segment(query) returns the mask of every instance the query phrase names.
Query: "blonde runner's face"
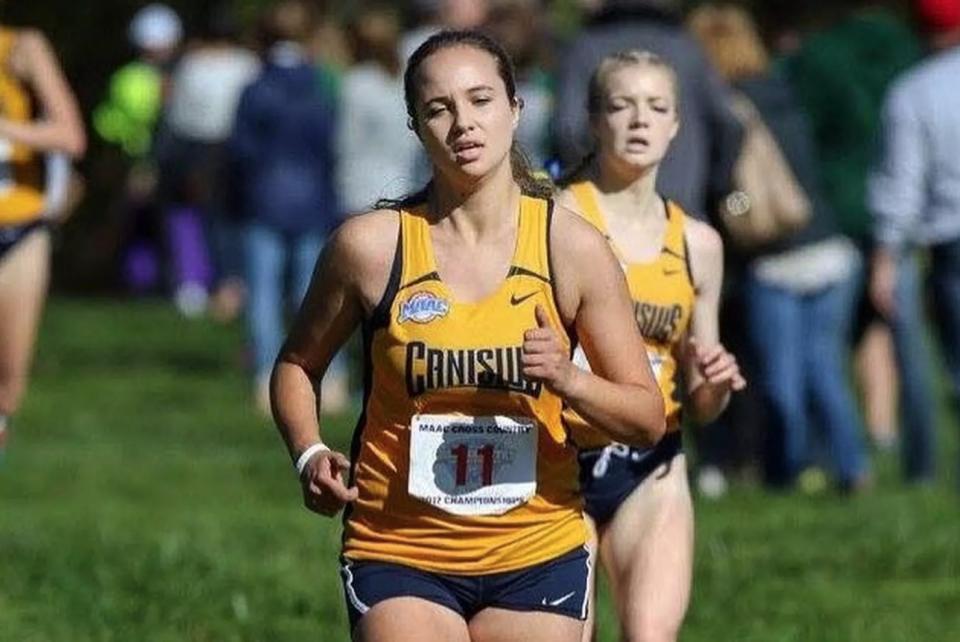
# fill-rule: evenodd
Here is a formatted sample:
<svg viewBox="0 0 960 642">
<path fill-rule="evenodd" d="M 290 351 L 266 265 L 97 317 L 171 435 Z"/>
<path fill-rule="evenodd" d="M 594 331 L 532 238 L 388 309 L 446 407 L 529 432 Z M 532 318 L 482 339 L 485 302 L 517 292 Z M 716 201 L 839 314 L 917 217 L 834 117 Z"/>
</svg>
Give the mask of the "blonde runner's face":
<svg viewBox="0 0 960 642">
<path fill-rule="evenodd" d="M 454 46 L 436 52 L 424 60 L 420 68 L 416 110 L 418 131 L 423 144 L 436 170 L 458 180 L 477 181 L 505 162 L 509 162 L 509 154 L 520 111 L 508 98 L 505 85 L 497 70 L 496 60 L 488 52 L 469 46 Z"/>
<path fill-rule="evenodd" d="M 667 71 L 661 68 L 643 65 L 627 65 L 610 72 L 605 79 L 603 97 L 599 113 L 593 116 L 593 128 L 598 146 L 598 154 L 618 166 L 635 171 L 645 171 L 659 164 L 666 154 L 670 144 L 679 129 L 679 124 L 673 82 Z"/>
</svg>

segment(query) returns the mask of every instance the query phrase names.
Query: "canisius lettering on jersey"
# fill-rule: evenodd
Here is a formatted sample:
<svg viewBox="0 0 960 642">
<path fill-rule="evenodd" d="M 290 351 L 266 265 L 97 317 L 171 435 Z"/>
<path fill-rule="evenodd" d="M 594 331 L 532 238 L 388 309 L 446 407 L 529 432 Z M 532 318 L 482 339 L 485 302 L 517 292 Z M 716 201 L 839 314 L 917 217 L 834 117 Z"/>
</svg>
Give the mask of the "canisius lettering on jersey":
<svg viewBox="0 0 960 642">
<path fill-rule="evenodd" d="M 665 344 L 675 343 L 679 339 L 679 324 L 684 318 L 684 307 L 678 304 L 668 305 L 661 305 L 640 301 L 634 301 L 634 307 L 635 317 L 642 336 L 647 340 Z"/>
<path fill-rule="evenodd" d="M 428 391 L 449 388 L 469 388 L 496 389 L 524 394 L 536 398 L 540 397 L 543 383 L 525 378 L 522 373 L 522 346 L 508 346 L 474 347 L 467 349 L 442 349 L 432 348 L 422 341 L 414 341 L 406 345 L 405 379 L 409 396 L 415 397 Z"/>
</svg>

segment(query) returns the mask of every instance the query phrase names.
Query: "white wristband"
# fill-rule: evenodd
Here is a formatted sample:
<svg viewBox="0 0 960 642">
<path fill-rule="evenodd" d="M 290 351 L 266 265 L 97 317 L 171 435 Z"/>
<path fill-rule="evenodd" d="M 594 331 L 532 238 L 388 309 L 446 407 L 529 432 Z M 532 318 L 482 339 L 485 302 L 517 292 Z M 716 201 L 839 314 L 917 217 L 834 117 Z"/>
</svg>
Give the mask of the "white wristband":
<svg viewBox="0 0 960 642">
<path fill-rule="evenodd" d="M 299 476 L 302 476 L 303 472 L 307 465 L 314 455 L 320 452 L 328 452 L 330 449 L 325 445 L 321 441 L 310 446 L 300 454 L 296 462 L 295 467 Z"/>
</svg>

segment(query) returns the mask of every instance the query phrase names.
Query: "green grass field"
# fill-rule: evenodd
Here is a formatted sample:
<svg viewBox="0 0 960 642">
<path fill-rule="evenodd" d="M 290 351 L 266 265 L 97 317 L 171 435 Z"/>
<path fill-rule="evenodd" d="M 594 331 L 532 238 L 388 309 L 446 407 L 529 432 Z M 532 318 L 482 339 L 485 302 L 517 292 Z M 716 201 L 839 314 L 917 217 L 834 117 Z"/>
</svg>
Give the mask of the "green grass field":
<svg viewBox="0 0 960 642">
<path fill-rule="evenodd" d="M 182 320 L 163 304 L 54 300 L 45 318 L 31 389 L 0 470 L 0 641 L 116 641 L 348 640 L 336 567 L 340 524 L 311 515 L 300 506 L 297 485 L 274 428 L 251 412 L 240 358 L 241 330 Z M 902 489 L 892 461 L 880 460 L 878 488 L 867 497 L 769 495 L 752 488 L 738 488 L 722 501 L 698 501 L 697 552 L 693 604 L 681 639 L 688 641 L 936 642 L 960 639 L 960 498 L 952 489 L 957 451 L 954 426 L 944 426 L 942 482 L 933 488 Z M 329 423 L 326 434 L 331 443 L 346 448 L 354 418 Z M 601 598 L 602 641 L 618 639 L 608 600 Z"/>
</svg>

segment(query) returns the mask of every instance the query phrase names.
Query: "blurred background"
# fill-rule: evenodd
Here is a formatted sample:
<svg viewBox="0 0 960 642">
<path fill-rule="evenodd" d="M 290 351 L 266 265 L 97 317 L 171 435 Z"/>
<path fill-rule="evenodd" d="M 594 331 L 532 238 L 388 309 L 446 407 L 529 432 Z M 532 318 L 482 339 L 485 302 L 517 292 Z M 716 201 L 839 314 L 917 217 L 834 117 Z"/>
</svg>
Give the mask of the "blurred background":
<svg viewBox="0 0 960 642">
<path fill-rule="evenodd" d="M 960 0 L 757 0 L 732 4 L 659 0 L 168 1 L 0 1 L 0 241 L 14 248 L 20 229 L 5 191 L 23 184 L 41 196 L 52 241 L 50 291 L 38 328 L 29 380 L 0 353 L 0 439 L 0 640 L 347 640 L 346 620 L 336 569 L 340 524 L 307 513 L 268 414 L 266 378 L 326 236 L 345 217 L 419 188 L 430 174 L 402 105 L 403 60 L 441 27 L 488 29 L 514 56 L 524 105 L 518 137 L 533 165 L 556 177 L 589 152 L 584 90 L 594 62 L 616 41 L 662 53 L 679 69 L 685 142 L 667 158 L 687 180 L 660 189 L 725 235 L 727 265 L 722 315 L 722 341 L 737 355 L 751 385 L 714 425 L 687 429 L 698 515 L 694 595 L 682 640 L 960 640 L 960 178 Z M 60 111 L 44 103 L 44 84 L 29 83 L 36 55 L 20 63 L 3 38 L 26 30 L 40 31 L 74 95 L 87 142 L 20 153 L 9 95 L 25 96 L 37 120 Z M 735 213 L 738 194 L 760 199 L 755 175 L 758 145 L 777 148 L 780 190 L 799 189 L 809 206 L 802 220 L 775 231 L 747 227 Z M 343 350 L 324 381 L 325 439 L 346 449 L 359 411 L 359 353 L 354 341 Z M 6 277 L 0 254 L 0 326 L 43 297 L 40 268 Z M 604 595 L 599 605 L 601 640 L 616 640 L 614 613 Z M 11 281 L 37 283 L 35 296 L 2 293 Z M 737 159 L 732 182 L 719 181 L 724 157 Z M 684 73 L 705 73 L 720 102 Z"/>
</svg>

